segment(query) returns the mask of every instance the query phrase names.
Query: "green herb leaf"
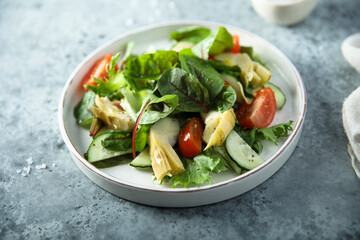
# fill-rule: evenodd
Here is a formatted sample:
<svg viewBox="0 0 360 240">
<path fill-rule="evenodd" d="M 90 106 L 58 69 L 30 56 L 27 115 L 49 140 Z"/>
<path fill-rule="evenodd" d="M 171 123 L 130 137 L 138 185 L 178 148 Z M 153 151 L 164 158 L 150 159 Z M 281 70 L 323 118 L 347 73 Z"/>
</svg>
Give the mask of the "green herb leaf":
<svg viewBox="0 0 360 240">
<path fill-rule="evenodd" d="M 209 59 L 209 55 L 213 55 L 221 53 L 225 51 L 229 51 L 231 50 L 233 46 L 233 41 L 232 36 L 224 27 L 220 27 L 215 31 L 210 34 L 210 35 L 200 42 L 195 45 L 192 49 L 195 55 L 205 60 Z"/>
<path fill-rule="evenodd" d="M 260 153 L 262 149 L 262 145 L 260 141 L 264 140 L 268 140 L 273 142 L 276 146 L 278 142 L 278 139 L 283 137 L 287 137 L 289 136 L 289 132 L 292 131 L 292 126 L 293 121 L 288 121 L 290 122 L 286 123 L 279 124 L 275 126 L 267 128 L 262 128 L 260 129 L 255 127 L 251 130 L 246 129 L 241 127 L 238 125 L 236 125 L 236 130 L 247 143 L 258 153 Z"/>
<path fill-rule="evenodd" d="M 83 96 L 81 100 L 77 105 L 74 110 L 74 115 L 79 125 L 86 128 L 90 126 L 92 122 L 93 116 L 92 109 L 91 111 L 90 105 L 95 105 L 95 102 L 96 94 L 90 91 L 87 91 Z"/>
<path fill-rule="evenodd" d="M 185 170 L 182 174 L 174 176 L 168 179 L 171 182 L 173 182 L 173 188 L 180 186 L 186 187 L 190 184 L 196 185 L 196 186 L 207 182 L 211 183 L 211 173 L 218 173 L 222 171 L 228 170 L 226 162 L 222 158 L 219 154 L 215 154 L 210 156 L 203 154 L 201 154 L 194 157 L 193 161 L 189 159 L 184 160 L 186 165 Z"/>
<path fill-rule="evenodd" d="M 223 112 L 231 108 L 234 104 L 236 100 L 237 96 L 235 90 L 230 86 L 224 86 L 220 93 L 216 96 L 215 101 L 215 105 L 218 111 Z"/>
<path fill-rule="evenodd" d="M 145 107 L 147 107 L 146 108 L 140 119 L 139 123 L 142 124 L 151 124 L 167 116 L 174 111 L 178 104 L 178 96 L 174 95 L 167 95 L 160 98 L 152 94 L 147 94 L 143 99 L 143 103 L 141 109 L 138 113 L 138 115 L 142 112 Z"/>
<path fill-rule="evenodd" d="M 170 38 L 177 41 L 187 41 L 195 43 L 197 43 L 208 36 L 209 35 L 211 31 L 208 29 L 203 27 L 195 26 L 189 26 L 191 27 L 187 27 L 181 28 L 171 33 Z"/>
<path fill-rule="evenodd" d="M 136 132 L 135 145 L 136 151 L 141 152 L 144 150 L 147 144 L 147 140 L 149 131 L 152 125 L 153 124 L 148 124 L 146 125 L 139 125 L 138 129 Z"/>
<path fill-rule="evenodd" d="M 179 57 L 181 64 L 181 68 L 186 71 L 190 73 L 197 78 L 200 83 L 208 90 L 210 101 L 212 101 L 219 93 L 222 89 L 224 85 L 224 81 L 219 73 L 205 61 L 195 56 L 191 56 L 184 54 L 179 53 Z"/>
<path fill-rule="evenodd" d="M 179 63 L 178 58 L 178 53 L 175 51 L 157 51 L 159 52 L 149 54 L 145 54 L 133 59 L 126 64 L 125 69 L 125 75 L 133 80 L 138 88 L 142 88 L 146 82 L 146 80 L 157 80 L 160 75 L 166 70 L 175 67 Z"/>
<path fill-rule="evenodd" d="M 109 150 L 116 151 L 125 151 L 131 149 L 132 145 L 131 136 L 132 136 L 132 132 L 126 131 L 115 131 L 107 133 L 107 136 L 103 139 L 101 143 L 103 147 Z"/>
<path fill-rule="evenodd" d="M 199 112 L 208 111 L 209 99 L 209 94 L 207 89 L 199 82 L 197 78 L 185 71 L 181 69 L 177 68 L 166 70 L 158 80 L 158 89 L 162 96 L 173 94 L 177 95 L 179 100 L 179 105 L 176 110 L 187 112 Z"/>
</svg>

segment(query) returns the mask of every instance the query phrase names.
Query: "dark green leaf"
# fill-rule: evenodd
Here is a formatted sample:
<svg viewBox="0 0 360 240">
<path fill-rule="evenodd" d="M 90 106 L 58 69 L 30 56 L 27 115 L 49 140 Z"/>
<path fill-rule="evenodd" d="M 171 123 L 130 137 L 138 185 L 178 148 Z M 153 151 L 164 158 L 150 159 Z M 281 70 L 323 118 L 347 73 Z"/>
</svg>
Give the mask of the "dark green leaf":
<svg viewBox="0 0 360 240">
<path fill-rule="evenodd" d="M 234 104 L 236 100 L 237 96 L 235 90 L 230 86 L 224 86 L 220 93 L 216 96 L 215 101 L 215 105 L 218 111 L 223 112 L 231 108 Z"/>
<path fill-rule="evenodd" d="M 189 56 L 185 54 L 179 53 L 179 57 L 181 64 L 181 68 L 196 77 L 201 84 L 208 90 L 210 101 L 214 100 L 214 99 L 219 93 L 222 89 L 224 85 L 224 81 L 219 73 L 205 61 L 195 56 Z"/>
<path fill-rule="evenodd" d="M 160 98 L 152 94 L 149 94 L 144 97 L 143 102 L 141 109 L 138 114 L 139 115 L 143 110 L 146 106 L 146 108 L 140 119 L 139 123 L 142 124 L 151 124 L 167 116 L 174 111 L 178 104 L 178 96 L 174 95 L 167 95 Z"/>
<path fill-rule="evenodd" d="M 159 52 L 149 54 L 145 54 L 133 59 L 126 64 L 125 69 L 125 75 L 133 80 L 138 86 L 142 84 L 148 80 L 157 80 L 160 75 L 166 70 L 175 67 L 178 63 L 178 53 L 175 51 L 157 51 Z"/>
<path fill-rule="evenodd" d="M 124 151 L 128 150 L 132 148 L 132 140 L 131 135 L 132 137 L 132 132 L 124 131 L 112 131 L 114 132 L 109 132 L 102 142 L 101 143 L 103 147 L 109 150 L 116 151 Z"/>
<path fill-rule="evenodd" d="M 181 28 L 171 33 L 170 38 L 177 41 L 187 41 L 191 42 L 196 43 L 207 37 L 210 34 L 210 30 L 206 28 L 197 26 L 189 26 L 191 27 L 187 27 Z"/>
<path fill-rule="evenodd" d="M 219 27 L 216 31 L 212 32 L 209 36 L 200 42 L 195 45 L 192 49 L 195 55 L 205 60 L 207 60 L 209 56 L 209 55 L 213 55 L 232 50 L 233 45 L 233 41 L 232 36 L 224 27 Z"/>
<path fill-rule="evenodd" d="M 158 80 L 158 89 L 162 96 L 173 94 L 177 95 L 179 100 L 179 105 L 176 110 L 187 112 L 197 112 L 208 111 L 209 99 L 209 95 L 207 89 L 199 82 L 197 78 L 185 71 L 181 69 L 177 68 L 166 70 Z"/>
<path fill-rule="evenodd" d="M 136 132 L 135 145 L 136 151 L 141 152 L 143 151 L 147 144 L 147 140 L 149 131 L 152 125 L 153 124 L 148 124 L 146 125 L 140 125 L 140 126 Z"/>
<path fill-rule="evenodd" d="M 96 96 L 94 92 L 88 91 L 83 96 L 81 100 L 77 105 L 74 110 L 74 115 L 76 119 L 78 124 L 84 127 L 90 127 L 91 123 L 92 123 L 93 115 L 90 105 L 95 105 L 95 100 Z"/>
</svg>

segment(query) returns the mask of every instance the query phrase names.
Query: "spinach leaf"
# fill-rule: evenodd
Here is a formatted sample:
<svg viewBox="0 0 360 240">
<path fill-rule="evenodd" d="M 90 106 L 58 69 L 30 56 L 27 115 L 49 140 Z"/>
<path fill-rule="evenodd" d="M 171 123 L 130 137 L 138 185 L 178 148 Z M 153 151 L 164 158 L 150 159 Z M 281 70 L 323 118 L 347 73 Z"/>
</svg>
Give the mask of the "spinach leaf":
<svg viewBox="0 0 360 240">
<path fill-rule="evenodd" d="M 231 108 L 234 104 L 236 100 L 237 96 L 235 90 L 230 86 L 224 86 L 220 93 L 216 96 L 215 101 L 215 105 L 218 111 L 223 112 Z"/>
<path fill-rule="evenodd" d="M 216 31 L 212 32 L 210 35 L 200 42 L 195 45 L 192 49 L 195 55 L 205 60 L 209 59 L 209 55 L 213 55 L 221 53 L 225 51 L 229 51 L 232 49 L 233 45 L 232 35 L 223 27 L 219 27 Z"/>
<path fill-rule="evenodd" d="M 157 51 L 159 52 L 149 54 L 145 54 L 133 59 L 126 64 L 125 69 L 125 75 L 130 78 L 137 83 L 137 87 L 141 84 L 146 80 L 157 80 L 160 75 L 166 70 L 175 67 L 178 63 L 178 53 L 175 51 Z"/>
<path fill-rule="evenodd" d="M 192 26 L 188 27 L 185 27 L 177 30 L 171 33 L 170 37 L 172 40 L 181 41 L 187 41 L 195 43 L 201 42 L 200 41 L 205 38 L 209 35 L 211 31 L 207 28 L 202 27 L 198 26 Z"/>
<path fill-rule="evenodd" d="M 167 116 L 172 112 L 174 111 L 177 106 L 179 101 L 178 96 L 174 95 L 167 95 L 160 98 L 152 94 L 147 94 L 143 99 L 143 103 L 141 109 L 138 113 L 138 117 L 141 117 L 139 123 L 140 124 L 151 124 Z M 142 115 L 139 114 L 142 113 Z M 146 108 L 145 110 L 143 109 Z"/>
<path fill-rule="evenodd" d="M 210 101 L 212 101 L 219 93 L 222 89 L 224 85 L 224 81 L 219 73 L 205 61 L 195 56 L 191 56 L 184 54 L 179 53 L 179 57 L 181 64 L 181 68 L 186 71 L 190 73 L 197 78 L 200 83 L 208 90 Z"/>
<path fill-rule="evenodd" d="M 241 70 L 238 65 L 228 66 L 224 64 L 225 63 L 219 61 L 209 60 L 208 62 L 210 65 L 212 67 L 217 71 L 222 74 L 227 74 L 232 76 L 236 78 L 239 78 L 241 71 Z"/>
<path fill-rule="evenodd" d="M 136 130 L 135 147 L 136 151 L 141 152 L 145 149 L 147 142 L 148 134 L 150 129 L 152 125 L 153 124 L 148 124 L 144 125 L 139 125 L 139 127 L 137 131 Z"/>
<path fill-rule="evenodd" d="M 114 132 L 109 132 L 105 138 L 103 139 L 101 143 L 103 147 L 109 150 L 116 151 L 124 151 L 128 150 L 132 148 L 132 138 L 131 140 L 132 132 L 130 131 L 112 131 Z"/>
<path fill-rule="evenodd" d="M 211 173 L 218 173 L 222 171 L 228 170 L 227 165 L 224 159 L 219 154 L 214 151 L 213 154 L 201 154 L 194 157 L 193 162 L 191 159 L 187 159 L 184 161 L 185 165 L 185 170 L 182 174 L 178 175 L 172 177 L 167 179 L 168 181 L 173 182 L 172 188 L 179 186 L 187 187 L 189 184 L 197 186 L 206 182 L 211 183 Z"/>
<path fill-rule="evenodd" d="M 178 96 L 179 104 L 176 110 L 187 112 L 197 112 L 208 111 L 209 99 L 209 94 L 207 89 L 200 83 L 196 77 L 189 73 L 184 70 L 178 68 L 174 68 L 166 71 L 162 74 L 158 81 L 158 89 L 162 96 L 165 96 L 170 94 L 174 94 Z"/>
<path fill-rule="evenodd" d="M 91 123 L 92 123 L 93 115 L 90 105 L 95 105 L 95 102 L 96 94 L 90 91 L 87 91 L 83 96 L 81 100 L 77 105 L 74 110 L 74 115 L 76 119 L 78 124 L 83 127 L 90 127 Z"/>
<path fill-rule="evenodd" d="M 260 141 L 264 140 L 268 140 L 272 141 L 276 146 L 278 142 L 279 137 L 280 138 L 289 136 L 289 132 L 292 131 L 292 126 L 293 121 L 289 121 L 288 123 L 284 123 L 276 125 L 272 127 L 266 128 L 257 128 L 255 127 L 251 130 L 245 129 L 238 125 L 235 126 L 235 129 L 240 135 L 248 144 L 250 146 L 258 153 L 260 153 L 262 149 L 262 145 Z"/>
</svg>

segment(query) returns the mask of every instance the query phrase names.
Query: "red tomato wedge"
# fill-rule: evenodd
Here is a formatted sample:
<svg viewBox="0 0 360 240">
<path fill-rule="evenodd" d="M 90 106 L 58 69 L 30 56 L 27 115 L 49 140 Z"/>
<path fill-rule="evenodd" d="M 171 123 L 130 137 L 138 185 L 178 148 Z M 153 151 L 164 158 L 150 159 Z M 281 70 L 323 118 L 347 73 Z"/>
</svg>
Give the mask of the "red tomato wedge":
<svg viewBox="0 0 360 240">
<path fill-rule="evenodd" d="M 255 127 L 260 128 L 264 128 L 268 126 L 273 121 L 276 111 L 276 102 L 274 94 L 270 87 L 266 87 L 257 91 L 256 95 L 251 104 L 245 104 L 247 103 L 242 104 L 237 113 L 236 117 L 240 125 L 247 128 L 251 129 Z"/>
<path fill-rule="evenodd" d="M 231 52 L 234 53 L 240 53 L 241 51 L 239 39 L 239 37 L 240 36 L 236 35 L 231 36 L 233 37 L 233 48 Z"/>
<path fill-rule="evenodd" d="M 94 76 L 96 78 L 103 79 L 107 74 L 107 70 L 112 57 L 114 56 L 111 54 L 107 54 L 97 61 L 90 70 L 85 76 L 82 83 L 84 84 L 82 85 L 97 85 L 97 83 L 93 80 Z"/>
<path fill-rule="evenodd" d="M 179 149 L 181 154 L 186 157 L 193 157 L 197 155 L 201 152 L 202 148 L 202 136 L 204 128 L 204 124 L 200 118 L 194 118 L 190 120 L 189 120 L 185 126 L 182 130 L 179 136 L 178 141 Z"/>
</svg>

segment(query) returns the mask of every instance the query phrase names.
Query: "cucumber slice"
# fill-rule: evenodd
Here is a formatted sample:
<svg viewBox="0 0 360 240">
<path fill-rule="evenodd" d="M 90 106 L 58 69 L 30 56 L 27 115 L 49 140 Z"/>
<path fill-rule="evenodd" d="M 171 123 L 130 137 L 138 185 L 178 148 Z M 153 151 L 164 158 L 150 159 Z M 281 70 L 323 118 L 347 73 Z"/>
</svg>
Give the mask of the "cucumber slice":
<svg viewBox="0 0 360 240">
<path fill-rule="evenodd" d="M 219 147 L 214 147 L 214 150 L 222 156 L 234 171 L 235 172 L 240 175 L 242 174 L 243 169 L 230 157 L 226 151 L 225 147 L 223 145 Z"/>
<path fill-rule="evenodd" d="M 152 167 L 149 150 L 149 147 L 146 147 L 130 164 L 131 166 L 139 168 L 147 168 Z"/>
<path fill-rule="evenodd" d="M 122 155 L 127 154 L 132 152 L 132 148 L 126 151 L 111 151 L 107 149 L 104 148 L 101 143 L 103 139 L 107 137 L 109 133 L 104 133 L 99 135 L 98 135 L 94 138 L 89 147 L 87 153 L 87 160 L 90 162 L 95 162 L 111 158 Z"/>
<path fill-rule="evenodd" d="M 286 102 L 286 97 L 285 95 L 279 87 L 272 83 L 268 83 L 264 84 L 264 87 L 270 87 L 273 91 L 275 96 L 276 102 L 276 108 L 279 110 L 281 110 L 285 104 Z"/>
<path fill-rule="evenodd" d="M 226 149 L 230 156 L 239 166 L 244 168 L 248 170 L 250 170 L 258 166 L 263 163 L 263 161 L 260 157 L 234 130 L 232 130 L 229 134 L 226 139 L 225 146 L 226 144 Z"/>
</svg>

